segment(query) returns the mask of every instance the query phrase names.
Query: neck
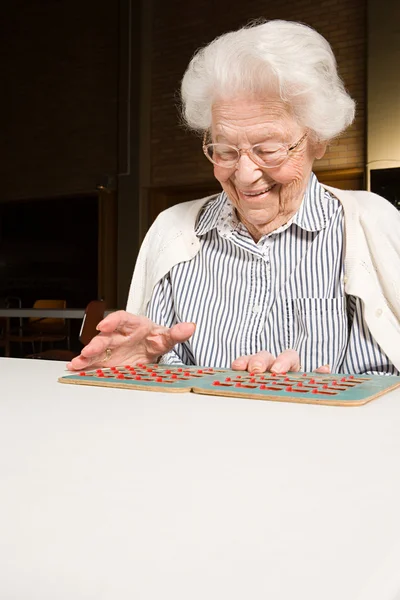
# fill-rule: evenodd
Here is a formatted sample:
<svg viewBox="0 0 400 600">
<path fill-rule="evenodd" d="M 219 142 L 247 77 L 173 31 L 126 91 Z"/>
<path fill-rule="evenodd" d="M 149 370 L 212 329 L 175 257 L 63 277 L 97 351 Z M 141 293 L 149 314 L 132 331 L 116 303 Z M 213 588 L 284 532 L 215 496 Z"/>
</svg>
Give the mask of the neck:
<svg viewBox="0 0 400 600">
<path fill-rule="evenodd" d="M 280 214 L 272 221 L 268 223 L 260 225 L 255 225 L 248 222 L 243 218 L 240 218 L 241 221 L 246 227 L 255 242 L 258 242 L 262 237 L 271 233 L 286 224 L 294 215 L 297 211 L 297 209 L 289 213 Z"/>
</svg>

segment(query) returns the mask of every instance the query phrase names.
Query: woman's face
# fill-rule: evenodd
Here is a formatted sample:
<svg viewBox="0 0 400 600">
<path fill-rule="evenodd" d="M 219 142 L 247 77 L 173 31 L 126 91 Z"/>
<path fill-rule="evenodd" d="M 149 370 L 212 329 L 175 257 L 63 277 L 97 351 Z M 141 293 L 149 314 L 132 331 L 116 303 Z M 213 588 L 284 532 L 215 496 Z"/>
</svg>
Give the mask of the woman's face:
<svg viewBox="0 0 400 600">
<path fill-rule="evenodd" d="M 312 143 L 308 135 L 296 149 L 292 150 L 285 162 L 278 167 L 270 168 L 260 167 L 245 153 L 241 154 L 239 162 L 235 167 L 229 168 L 214 165 L 214 174 L 236 208 L 240 219 L 247 227 L 256 240 L 287 222 L 298 209 L 302 201 L 315 158 L 321 158 L 325 151 L 325 145 Z M 211 135 L 213 142 L 229 144 L 245 150 L 265 141 L 292 146 L 300 140 L 306 130 L 298 124 L 288 111 L 287 106 L 279 99 L 264 100 L 244 98 L 240 98 L 230 101 L 220 101 L 213 106 Z"/>
</svg>

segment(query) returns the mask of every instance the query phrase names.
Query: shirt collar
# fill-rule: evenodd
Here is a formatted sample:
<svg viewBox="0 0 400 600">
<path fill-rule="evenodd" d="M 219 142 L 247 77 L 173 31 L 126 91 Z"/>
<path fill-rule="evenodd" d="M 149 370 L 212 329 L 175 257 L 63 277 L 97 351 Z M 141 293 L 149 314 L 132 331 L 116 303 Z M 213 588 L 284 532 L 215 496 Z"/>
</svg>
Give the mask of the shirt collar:
<svg viewBox="0 0 400 600">
<path fill-rule="evenodd" d="M 221 192 L 220 194 L 213 198 L 207 203 L 203 207 L 198 219 L 195 229 L 195 234 L 198 236 L 204 235 L 216 227 L 221 220 L 237 219 L 234 208 L 225 192 Z"/>
<path fill-rule="evenodd" d="M 333 214 L 335 208 L 330 200 L 331 196 L 320 184 L 315 174 L 312 172 L 310 177 L 303 200 L 298 210 L 291 220 L 289 224 L 295 224 L 304 230 L 312 232 L 320 231 L 326 227 L 328 221 Z"/>
<path fill-rule="evenodd" d="M 276 234 L 286 229 L 293 224 L 307 231 L 315 232 L 325 228 L 335 209 L 332 202 L 330 202 L 331 196 L 320 184 L 315 174 L 312 173 L 309 180 L 303 200 L 297 213 L 284 225 L 273 232 Z M 217 196 L 212 198 L 203 208 L 198 220 L 195 230 L 196 236 L 202 236 L 217 227 L 219 233 L 223 230 L 232 232 L 242 226 L 236 215 L 236 212 L 226 193 L 223 191 Z"/>
</svg>

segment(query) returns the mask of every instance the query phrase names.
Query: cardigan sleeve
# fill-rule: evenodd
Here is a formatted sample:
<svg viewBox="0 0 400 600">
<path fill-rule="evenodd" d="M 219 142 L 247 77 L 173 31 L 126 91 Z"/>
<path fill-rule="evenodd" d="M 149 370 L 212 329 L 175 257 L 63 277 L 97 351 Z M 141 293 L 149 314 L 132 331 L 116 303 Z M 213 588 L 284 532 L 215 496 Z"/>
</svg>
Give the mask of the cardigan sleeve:
<svg viewBox="0 0 400 600">
<path fill-rule="evenodd" d="M 353 296 L 348 296 L 348 312 L 350 325 L 347 349 L 340 371 L 345 373 L 373 374 L 378 375 L 400 375 L 400 373 L 387 356 L 371 334 L 364 318 L 362 301 L 358 298 Z"/>
</svg>

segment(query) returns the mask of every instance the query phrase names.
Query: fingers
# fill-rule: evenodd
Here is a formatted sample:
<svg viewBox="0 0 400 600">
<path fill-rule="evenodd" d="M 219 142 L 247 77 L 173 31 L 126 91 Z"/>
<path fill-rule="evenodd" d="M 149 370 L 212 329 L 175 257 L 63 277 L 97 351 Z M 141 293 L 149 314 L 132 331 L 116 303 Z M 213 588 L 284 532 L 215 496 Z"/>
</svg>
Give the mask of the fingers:
<svg viewBox="0 0 400 600">
<path fill-rule="evenodd" d="M 86 358 L 81 355 L 77 357 L 73 358 L 71 362 L 66 365 L 67 369 L 71 371 L 81 370 L 91 366 L 92 362 L 92 358 Z"/>
<path fill-rule="evenodd" d="M 176 344 L 188 340 L 193 334 L 197 325 L 193 323 L 181 323 L 174 326 L 170 329 L 155 324 L 147 318 L 137 317 L 126 312 L 127 317 L 123 316 L 117 320 L 110 320 L 98 335 L 93 338 L 82 350 L 80 356 L 73 359 L 66 367 L 70 370 L 79 370 L 92 366 L 110 366 L 122 359 L 134 362 L 139 356 L 142 360 L 153 361 L 173 348 Z M 115 324 L 123 323 L 122 327 L 128 327 L 133 326 L 131 333 L 127 334 L 115 329 Z M 114 350 L 111 361 L 104 364 L 105 353 L 107 348 Z M 110 333 L 104 330 L 110 328 Z"/>
<path fill-rule="evenodd" d="M 326 374 L 329 374 L 331 371 L 330 365 L 328 364 L 317 368 L 314 372 Z"/>
<path fill-rule="evenodd" d="M 280 373 L 292 371 L 296 372 L 300 370 L 300 359 L 298 354 L 295 350 L 289 349 L 281 353 L 276 359 L 273 363 L 270 368 L 271 372 Z"/>
<path fill-rule="evenodd" d="M 142 342 L 152 329 L 166 329 L 156 325 L 149 319 L 143 316 L 138 316 L 122 311 L 117 311 L 109 315 L 97 325 L 97 329 L 101 332 L 96 336 L 83 349 L 81 354 L 86 357 L 92 357 L 103 352 L 108 348 L 116 348 L 128 342 L 133 348 L 136 343 Z"/>
<path fill-rule="evenodd" d="M 186 342 L 194 333 L 196 328 L 196 323 L 183 322 L 175 325 L 168 331 L 172 345 L 171 348 L 178 343 Z"/>
<path fill-rule="evenodd" d="M 247 370 L 250 372 L 256 372 L 261 373 L 270 370 L 271 367 L 275 360 L 275 357 L 270 353 L 266 351 L 262 351 L 250 356 L 243 356 L 238 358 L 234 360 L 231 366 L 232 370 Z"/>
<path fill-rule="evenodd" d="M 171 329 L 159 326 L 154 326 L 150 332 L 146 337 L 145 342 L 146 352 L 150 359 L 154 360 L 156 358 L 172 350 L 176 344 L 181 343 L 189 339 L 194 333 L 196 326 L 194 323 L 185 322 L 174 325 Z"/>
<path fill-rule="evenodd" d="M 250 358 L 250 356 L 242 356 L 235 359 L 232 363 L 231 368 L 234 370 L 247 370 L 248 363 Z"/>
<path fill-rule="evenodd" d="M 118 329 L 123 333 L 127 329 L 130 331 L 136 327 L 150 322 L 148 318 L 144 316 L 137 316 L 122 310 L 111 313 L 97 324 L 97 330 L 103 333 L 110 333 Z"/>
</svg>

